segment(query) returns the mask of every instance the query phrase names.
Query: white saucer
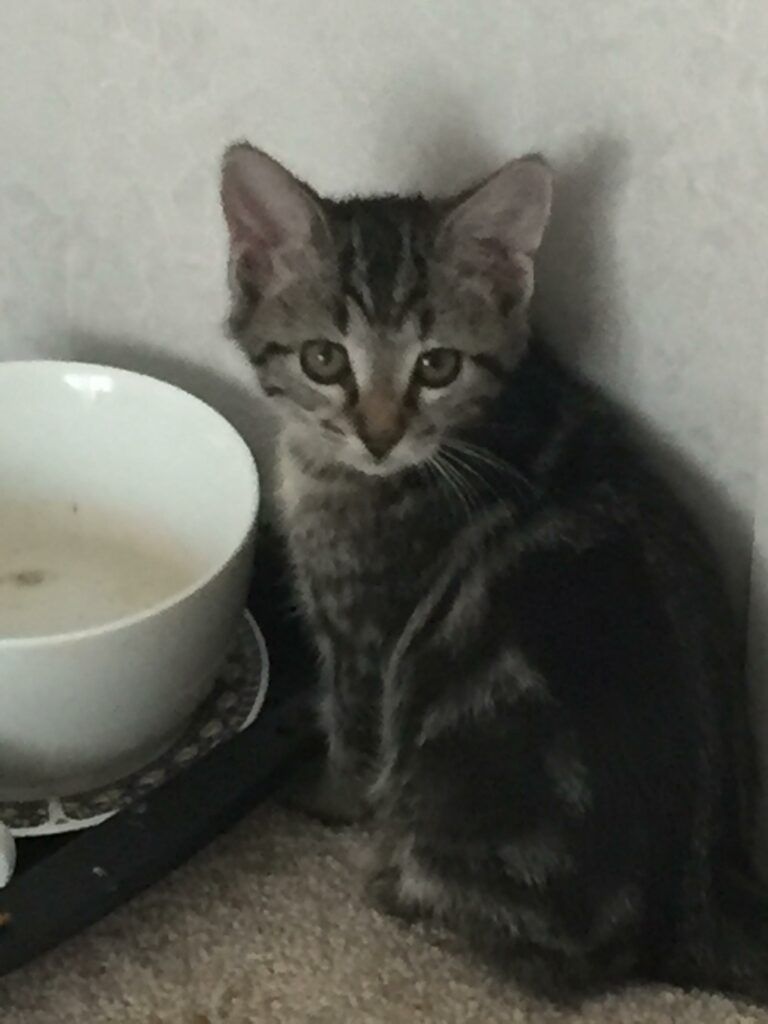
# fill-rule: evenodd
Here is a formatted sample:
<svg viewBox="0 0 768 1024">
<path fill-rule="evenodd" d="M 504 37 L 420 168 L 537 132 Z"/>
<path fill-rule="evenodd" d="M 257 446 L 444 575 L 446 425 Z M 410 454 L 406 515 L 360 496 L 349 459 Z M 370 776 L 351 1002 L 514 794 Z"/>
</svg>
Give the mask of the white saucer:
<svg viewBox="0 0 768 1024">
<path fill-rule="evenodd" d="M 0 820 L 16 838 L 52 835 L 96 826 L 161 785 L 222 743 L 250 726 L 258 716 L 267 694 L 269 670 L 268 654 L 262 634 L 251 614 L 246 611 L 229 654 L 217 677 L 213 690 L 193 716 L 185 732 L 168 750 L 141 769 L 107 786 L 66 797 L 52 795 L 48 798 L 22 802 L 0 802 Z"/>
</svg>

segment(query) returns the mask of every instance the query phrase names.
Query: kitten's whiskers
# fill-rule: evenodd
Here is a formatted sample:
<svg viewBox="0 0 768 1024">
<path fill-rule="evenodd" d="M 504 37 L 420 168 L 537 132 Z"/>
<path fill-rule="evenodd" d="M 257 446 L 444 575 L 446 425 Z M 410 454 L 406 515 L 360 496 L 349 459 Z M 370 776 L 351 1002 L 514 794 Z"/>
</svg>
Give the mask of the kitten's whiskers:
<svg viewBox="0 0 768 1024">
<path fill-rule="evenodd" d="M 474 459 L 479 465 L 506 477 L 506 479 L 517 486 L 519 492 L 523 491 L 528 497 L 536 495 L 536 488 L 524 474 L 486 448 L 463 440 L 450 439 L 443 442 L 444 449 L 453 451 L 455 455 L 459 456 L 466 469 L 471 468 L 469 460 Z M 476 467 L 473 471 L 493 492 L 498 494 L 485 477 Z"/>
</svg>

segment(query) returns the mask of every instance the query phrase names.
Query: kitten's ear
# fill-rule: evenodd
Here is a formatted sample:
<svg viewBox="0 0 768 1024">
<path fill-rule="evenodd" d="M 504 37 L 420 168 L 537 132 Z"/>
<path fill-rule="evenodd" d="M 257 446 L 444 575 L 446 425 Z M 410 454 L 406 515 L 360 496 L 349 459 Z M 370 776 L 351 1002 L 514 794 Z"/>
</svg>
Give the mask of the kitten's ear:
<svg viewBox="0 0 768 1024">
<path fill-rule="evenodd" d="M 330 233 L 318 200 L 308 188 L 270 156 L 246 143 L 238 143 L 228 148 L 223 158 L 221 180 L 221 202 L 229 232 L 232 272 L 238 283 L 251 289 L 260 297 L 277 294 L 299 275 L 317 273 L 330 243 Z"/>
<path fill-rule="evenodd" d="M 483 279 L 496 290 L 515 285 L 517 293 L 527 300 L 532 292 L 533 280 L 533 258 L 540 245 L 549 216 L 552 198 L 552 172 L 544 160 L 537 156 L 513 160 L 468 194 L 462 195 L 445 216 L 438 233 L 437 244 L 438 254 L 456 274 L 471 281 Z"/>
</svg>

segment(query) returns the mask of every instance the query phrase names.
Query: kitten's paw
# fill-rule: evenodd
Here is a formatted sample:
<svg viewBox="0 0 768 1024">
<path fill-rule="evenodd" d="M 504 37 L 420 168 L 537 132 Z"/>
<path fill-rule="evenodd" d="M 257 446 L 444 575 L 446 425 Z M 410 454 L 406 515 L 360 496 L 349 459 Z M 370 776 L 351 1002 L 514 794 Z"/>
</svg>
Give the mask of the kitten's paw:
<svg viewBox="0 0 768 1024">
<path fill-rule="evenodd" d="M 366 897 L 371 905 L 382 914 L 396 918 L 408 924 L 413 923 L 419 919 L 421 915 L 415 905 L 403 898 L 400 889 L 400 871 L 397 867 L 387 866 L 378 871 L 367 879 L 365 890 Z"/>
<path fill-rule="evenodd" d="M 282 793 L 282 802 L 287 806 L 313 817 L 325 824 L 334 826 L 349 825 L 363 821 L 370 813 L 364 786 L 359 780 L 338 774 L 316 762 L 309 762 L 290 781 Z"/>
</svg>

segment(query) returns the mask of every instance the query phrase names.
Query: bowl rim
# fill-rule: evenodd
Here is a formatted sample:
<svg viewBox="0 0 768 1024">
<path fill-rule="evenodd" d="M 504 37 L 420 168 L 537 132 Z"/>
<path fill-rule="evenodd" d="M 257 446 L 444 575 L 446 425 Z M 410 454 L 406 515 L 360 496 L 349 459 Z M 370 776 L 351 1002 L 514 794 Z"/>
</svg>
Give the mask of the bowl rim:
<svg viewBox="0 0 768 1024">
<path fill-rule="evenodd" d="M 246 520 L 249 525 L 226 556 L 218 560 L 214 567 L 201 574 L 191 583 L 158 602 L 139 611 L 101 624 L 76 630 L 28 636 L 0 636 L 0 652 L 7 650 L 43 647 L 77 642 L 104 636 L 137 626 L 181 605 L 205 588 L 224 572 L 248 543 L 256 526 L 260 503 L 260 475 L 252 452 L 241 434 L 225 416 L 207 402 L 183 388 L 150 374 L 111 365 L 73 360 L 47 359 L 0 360 L 0 376 L 10 369 L 31 368 L 44 369 L 50 373 L 106 373 L 137 382 L 161 392 L 174 393 L 209 416 L 229 438 L 238 454 L 243 457 L 243 468 L 248 473 L 249 506 Z"/>
</svg>

